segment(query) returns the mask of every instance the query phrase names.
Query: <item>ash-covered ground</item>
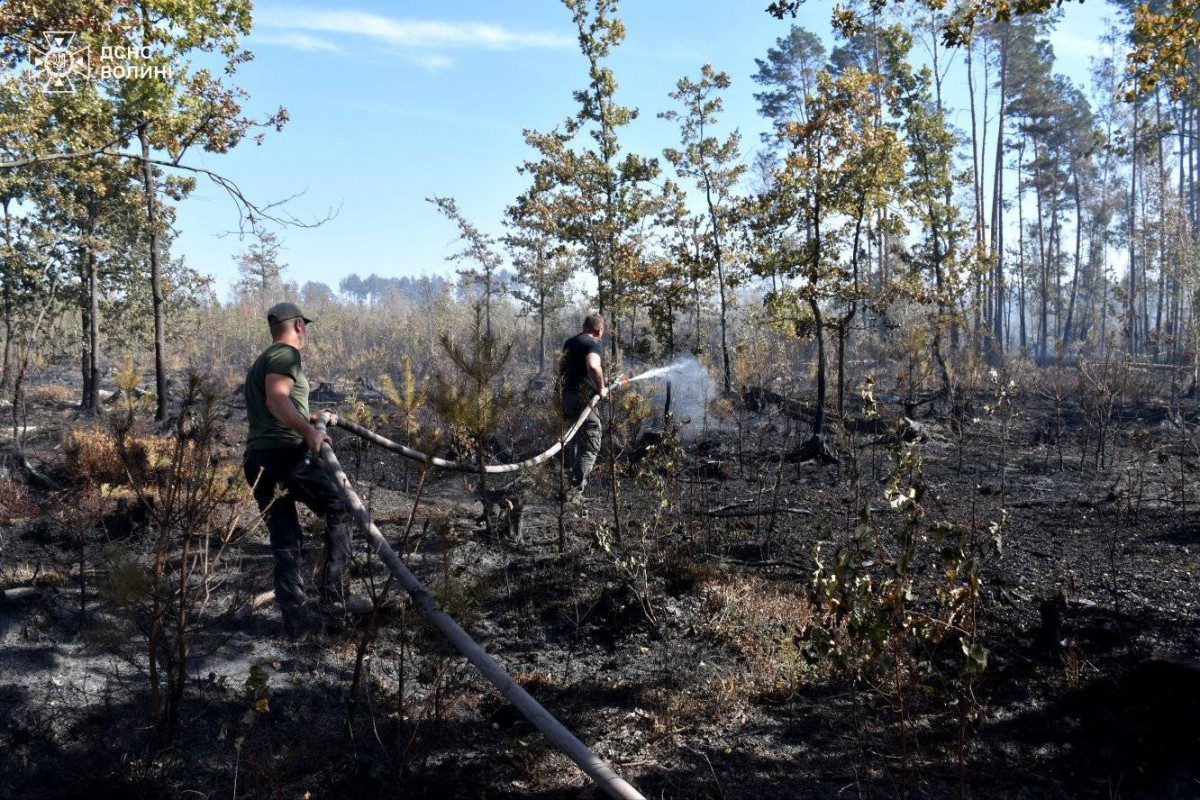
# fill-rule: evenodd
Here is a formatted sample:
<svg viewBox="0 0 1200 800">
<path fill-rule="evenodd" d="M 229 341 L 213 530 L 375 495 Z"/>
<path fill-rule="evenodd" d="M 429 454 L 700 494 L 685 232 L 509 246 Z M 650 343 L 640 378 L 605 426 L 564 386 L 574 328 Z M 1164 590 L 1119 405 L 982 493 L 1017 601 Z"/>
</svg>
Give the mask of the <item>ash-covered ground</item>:
<svg viewBox="0 0 1200 800">
<path fill-rule="evenodd" d="M 1195 424 L 1175 401 L 1121 399 L 1108 417 L 1103 464 L 1097 464 L 1099 429 L 1090 410 L 1035 395 L 1015 398 L 1011 416 L 983 393 L 956 414 L 938 402 L 914 407 L 881 403 L 882 418 L 839 441 L 841 463 L 821 466 L 788 460 L 807 434 L 805 402 L 753 391 L 703 407 L 681 443 L 663 434 L 659 409 L 606 446 L 584 510 L 561 504 L 555 492 L 556 463 L 517 486 L 445 474 L 429 475 L 416 506 L 419 467 L 335 431 L 335 450 L 387 536 L 447 610 L 538 700 L 650 798 L 996 797 L 1200 797 L 1200 493 Z M 1 512 L 0 699 L 0 797 L 303 797 L 558 798 L 599 796 L 594 787 L 389 588 L 380 612 L 302 641 L 287 641 L 271 603 L 252 609 L 253 596 L 270 588 L 271 556 L 262 531 L 245 534 L 226 553 L 193 629 L 177 738 L 164 744 L 153 728 L 141 586 L 123 554 L 145 553 L 155 533 L 116 487 L 69 485 L 64 440 L 72 427 L 107 424 L 80 417 L 67 400 L 45 396 L 31 407 L 26 449 L 34 466 L 67 486 L 58 493 L 29 487 L 10 466 Z M 899 673 L 884 660 L 851 676 L 814 645 L 814 546 L 829 554 L 854 528 L 866 502 L 881 561 L 897 555 L 885 546 L 908 517 L 884 492 L 905 438 L 914 440 L 924 481 L 910 612 L 935 617 L 942 573 L 936 522 L 1002 541 L 981 567 L 976 639 L 988 653 L 967 694 L 957 638 L 907 644 Z M 539 451 L 554 414 L 530 412 L 496 435 L 495 460 Z M 221 406 L 220 456 L 225 465 L 239 464 L 245 414 L 233 399 Z M 361 550 L 354 569 L 356 594 L 380 596 L 388 582 L 382 565 Z M 495 501 L 492 532 L 480 520 L 484 487 Z M 320 567 L 319 535 L 312 535 L 309 570 Z M 513 529 L 512 499 L 523 509 L 519 534 Z"/>
</svg>

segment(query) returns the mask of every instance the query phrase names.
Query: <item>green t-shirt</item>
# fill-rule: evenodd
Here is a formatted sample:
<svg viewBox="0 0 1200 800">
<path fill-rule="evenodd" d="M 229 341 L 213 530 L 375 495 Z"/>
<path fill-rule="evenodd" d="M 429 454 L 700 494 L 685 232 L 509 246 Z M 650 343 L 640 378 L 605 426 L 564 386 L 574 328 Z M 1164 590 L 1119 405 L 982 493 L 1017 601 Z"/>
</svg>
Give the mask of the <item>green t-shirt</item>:
<svg viewBox="0 0 1200 800">
<path fill-rule="evenodd" d="M 299 351 L 290 345 L 276 342 L 266 349 L 248 371 L 244 386 L 248 423 L 247 449 L 256 450 L 293 446 L 304 441 L 302 436 L 275 418 L 266 405 L 266 375 L 279 374 L 291 377 L 295 381 L 290 393 L 290 400 L 304 420 L 309 418 L 309 383 L 301 368 L 301 357 Z"/>
</svg>

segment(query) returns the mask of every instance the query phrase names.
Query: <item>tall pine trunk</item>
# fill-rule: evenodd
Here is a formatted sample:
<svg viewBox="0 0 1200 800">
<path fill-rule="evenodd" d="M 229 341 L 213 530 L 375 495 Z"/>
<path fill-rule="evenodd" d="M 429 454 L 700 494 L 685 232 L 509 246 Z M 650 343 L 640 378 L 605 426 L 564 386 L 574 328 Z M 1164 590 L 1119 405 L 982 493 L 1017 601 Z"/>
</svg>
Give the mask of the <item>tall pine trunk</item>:
<svg viewBox="0 0 1200 800">
<path fill-rule="evenodd" d="M 1127 317 L 1129 351 L 1133 356 L 1139 353 L 1139 344 L 1137 326 L 1138 317 L 1137 304 L 1137 253 L 1136 238 L 1138 159 L 1137 155 L 1138 143 L 1139 107 L 1135 101 L 1133 113 L 1131 160 L 1131 174 L 1128 207 L 1128 239 L 1129 261 Z"/>
<path fill-rule="evenodd" d="M 1020 140 L 1018 147 L 1018 160 L 1017 165 L 1018 185 L 1017 189 L 1018 197 L 1018 243 L 1019 297 L 1019 346 L 1022 353 L 1026 352 L 1028 347 L 1027 336 L 1026 291 L 1026 262 L 1025 229 L 1023 211 L 1024 184 L 1023 175 L 1023 162 L 1024 140 Z"/>
<path fill-rule="evenodd" d="M 10 262 L 12 254 L 11 221 L 9 210 L 10 198 L 5 197 L 3 201 L 5 249 L 4 256 L 0 263 L 3 267 L 0 271 L 0 300 L 5 328 L 2 361 L 0 365 L 0 391 L 8 390 L 11 379 L 11 369 L 12 347 L 15 336 L 15 315 L 12 282 L 14 270 Z"/>
<path fill-rule="evenodd" d="M 727 327 L 727 301 L 722 248 L 717 210 L 712 198 L 710 180 L 706 170 L 704 174 L 705 190 L 705 195 L 711 222 L 714 249 L 715 265 L 717 273 L 720 309 L 720 330 L 723 371 L 724 391 L 727 395 L 732 391 L 731 366 L 729 351 Z"/>
<path fill-rule="evenodd" d="M 1048 264 L 1043 205 L 1043 187 L 1041 177 L 1041 159 L 1035 142 L 1034 147 L 1036 212 L 1037 216 L 1038 251 L 1040 272 L 1040 287 L 1038 333 L 1038 358 L 1044 361 L 1047 355 L 1046 342 L 1048 334 L 1047 318 L 1048 314 Z"/>
<path fill-rule="evenodd" d="M 98 266 L 94 247 L 89 243 L 86 252 L 86 265 L 88 280 L 89 311 L 88 316 L 88 357 L 87 372 L 90 377 L 85 407 L 95 413 L 101 411 L 99 392 L 100 387 L 98 363 L 99 357 L 99 321 L 100 315 L 99 302 Z"/>
<path fill-rule="evenodd" d="M 155 372 L 157 402 L 155 419 L 160 421 L 165 419 L 168 400 L 166 383 L 164 303 L 160 270 L 158 220 L 156 189 L 147 133 L 148 123 L 144 123 L 138 130 L 143 170 L 144 189 L 147 213 L 148 240 L 154 328 Z"/>
<path fill-rule="evenodd" d="M 1004 244 L 1003 235 L 1003 180 L 1007 78 L 1008 32 L 1007 25 L 1000 41 L 1000 64 L 997 136 L 994 174 L 991 231 L 993 245 L 992 252 L 995 265 L 993 278 L 995 306 L 993 324 L 996 345 L 992 362 L 997 363 L 1003 359 L 1006 342 L 1003 333 L 1003 322 L 1005 315 L 1003 280 Z M 1024 348 L 1024 320 L 1022 315 L 1021 326 L 1021 347 Z"/>
<path fill-rule="evenodd" d="M 1063 352 L 1066 353 L 1071 344 L 1073 320 L 1080 277 L 1080 270 L 1083 222 L 1083 212 L 1080 186 L 1078 173 L 1076 173 L 1074 184 L 1074 198 L 1076 210 L 1076 231 L 1074 257 L 1074 271 L 1063 334 L 1062 341 Z"/>
</svg>

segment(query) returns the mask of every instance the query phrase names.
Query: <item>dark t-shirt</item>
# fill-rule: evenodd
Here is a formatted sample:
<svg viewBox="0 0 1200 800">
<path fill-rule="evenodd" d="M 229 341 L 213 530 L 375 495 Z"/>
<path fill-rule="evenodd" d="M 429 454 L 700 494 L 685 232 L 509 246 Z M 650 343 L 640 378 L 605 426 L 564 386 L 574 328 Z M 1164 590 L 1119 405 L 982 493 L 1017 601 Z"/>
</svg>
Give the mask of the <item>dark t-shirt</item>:
<svg viewBox="0 0 1200 800">
<path fill-rule="evenodd" d="M 560 372 L 564 393 L 578 391 L 581 386 L 591 386 L 586 365 L 587 356 L 592 353 L 602 357 L 603 349 L 601 341 L 588 333 L 583 332 L 567 340 L 564 344 L 560 364 Z"/>
<path fill-rule="evenodd" d="M 290 398 L 298 413 L 306 420 L 309 416 L 308 401 L 309 383 L 301 368 L 301 359 L 299 351 L 290 345 L 275 342 L 263 352 L 248 372 L 244 386 L 248 424 L 247 449 L 258 450 L 296 445 L 304 441 L 300 434 L 283 424 L 271 413 L 266 404 L 266 378 L 268 374 L 281 374 L 293 378 L 294 384 L 290 392 Z"/>
</svg>

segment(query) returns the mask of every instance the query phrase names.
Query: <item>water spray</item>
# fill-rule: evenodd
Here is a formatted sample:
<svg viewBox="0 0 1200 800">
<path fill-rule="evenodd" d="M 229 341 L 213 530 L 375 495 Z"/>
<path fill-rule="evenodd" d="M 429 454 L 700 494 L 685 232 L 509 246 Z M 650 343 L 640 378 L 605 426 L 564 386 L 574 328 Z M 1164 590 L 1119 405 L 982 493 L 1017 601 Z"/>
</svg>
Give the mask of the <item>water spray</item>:
<svg viewBox="0 0 1200 800">
<path fill-rule="evenodd" d="M 649 370 L 631 378 L 625 379 L 629 382 L 658 378 L 683 369 L 688 364 L 685 362 L 679 362 L 670 365 Z"/>
</svg>

